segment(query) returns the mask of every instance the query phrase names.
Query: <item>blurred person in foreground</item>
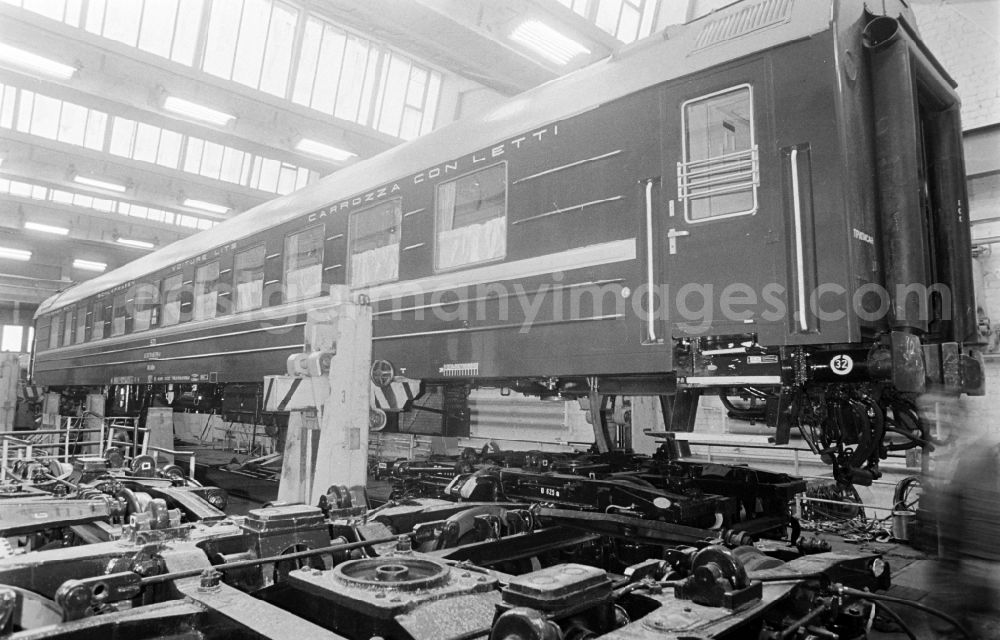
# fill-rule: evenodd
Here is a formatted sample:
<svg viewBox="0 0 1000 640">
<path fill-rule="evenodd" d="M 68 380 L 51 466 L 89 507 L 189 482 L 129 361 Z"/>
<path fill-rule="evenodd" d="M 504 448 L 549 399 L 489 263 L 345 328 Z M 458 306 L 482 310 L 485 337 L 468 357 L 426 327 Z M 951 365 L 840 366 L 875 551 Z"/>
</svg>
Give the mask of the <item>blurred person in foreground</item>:
<svg viewBox="0 0 1000 640">
<path fill-rule="evenodd" d="M 944 397 L 928 394 L 920 402 L 924 419 L 930 424 L 932 419 L 937 419 L 949 444 L 934 452 L 935 464 L 926 494 L 938 522 L 938 558 L 935 578 L 929 586 L 928 603 L 939 607 L 957 618 L 974 637 L 985 640 L 1000 640 L 1000 434 L 986 418 L 975 418 L 977 399 Z M 929 621 L 938 638 L 959 638 L 964 636 L 944 621 Z"/>
</svg>

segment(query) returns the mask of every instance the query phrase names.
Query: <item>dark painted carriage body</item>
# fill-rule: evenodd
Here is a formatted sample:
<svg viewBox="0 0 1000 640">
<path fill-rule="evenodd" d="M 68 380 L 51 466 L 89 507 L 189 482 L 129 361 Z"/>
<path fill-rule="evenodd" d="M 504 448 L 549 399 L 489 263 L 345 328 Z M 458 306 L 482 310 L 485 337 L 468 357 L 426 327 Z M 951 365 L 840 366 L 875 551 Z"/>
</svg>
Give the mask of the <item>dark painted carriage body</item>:
<svg viewBox="0 0 1000 640">
<path fill-rule="evenodd" d="M 705 384 L 789 384 L 781 365 L 795 347 L 865 354 L 890 331 L 902 328 L 922 336 L 924 343 L 966 343 L 971 337 L 969 268 L 932 266 L 936 238 L 968 232 L 961 154 L 938 170 L 955 178 L 926 221 L 917 211 L 906 212 L 921 226 L 924 245 L 910 247 L 916 259 L 930 265 L 925 284 L 941 282 L 955 290 L 954 321 L 907 328 L 894 311 L 866 321 L 846 304 L 865 285 L 886 285 L 887 236 L 897 232 L 880 221 L 880 192 L 897 187 L 880 183 L 871 56 L 861 35 L 871 18 L 860 1 L 753 0 L 729 7 L 628 48 L 610 59 L 516 97 L 476 119 L 462 121 L 338 172 L 299 192 L 271 201 L 232 220 L 52 297 L 38 309 L 34 379 L 52 387 L 119 384 L 259 382 L 264 375 L 282 373 L 287 355 L 302 350 L 305 309 L 322 299 L 283 304 L 280 294 L 259 310 L 232 314 L 221 301 L 217 317 L 135 332 L 133 316 L 127 316 L 125 335 L 67 344 L 49 340 L 53 318 L 87 305 L 91 313 L 138 283 L 159 283 L 177 271 L 190 283 L 196 267 L 218 259 L 223 284 L 236 252 L 265 242 L 264 282 L 281 284 L 285 237 L 318 224 L 323 226 L 323 286 L 348 284 L 350 212 L 398 198 L 402 212 L 398 280 L 363 288 L 375 303 L 374 358 L 387 359 L 410 378 L 529 387 L 550 380 L 599 379 L 605 388 L 666 390 L 700 376 Z M 747 90 L 751 96 L 753 156 L 748 159 L 756 206 L 745 214 L 688 221 L 677 183 L 683 178 L 685 105 L 714 94 Z M 503 258 L 452 270 L 434 269 L 436 186 L 494 164 L 506 170 L 506 246 Z M 707 371 L 690 357 L 689 341 L 698 337 L 703 348 L 748 340 L 761 358 Z M 668 313 L 649 321 L 632 309 L 649 285 L 669 285 Z M 712 287 L 711 303 L 692 324 L 677 314 L 676 296 L 685 285 L 701 285 L 685 299 L 693 312 L 701 306 L 700 292 Z M 957 124 L 957 100 L 940 106 L 918 97 L 930 91 L 914 82 L 910 90 L 925 123 L 935 109 Z M 838 317 L 795 314 L 822 285 L 843 292 L 820 298 Z M 721 295 L 736 282 L 757 294 L 755 303 L 737 296 L 727 319 Z M 947 77 L 930 61 L 925 71 L 948 93 Z M 909 20 L 908 12 L 894 1 L 890 17 Z M 968 257 L 968 246 L 954 246 L 955 264 Z M 539 307 L 526 331 L 524 310 Z"/>
</svg>

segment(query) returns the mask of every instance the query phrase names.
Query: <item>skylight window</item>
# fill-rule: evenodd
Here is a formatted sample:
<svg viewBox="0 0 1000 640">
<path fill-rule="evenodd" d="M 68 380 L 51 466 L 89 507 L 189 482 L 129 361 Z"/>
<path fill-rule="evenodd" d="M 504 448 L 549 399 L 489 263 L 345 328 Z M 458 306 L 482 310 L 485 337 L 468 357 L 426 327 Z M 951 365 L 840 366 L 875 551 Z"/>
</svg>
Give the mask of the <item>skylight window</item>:
<svg viewBox="0 0 1000 640">
<path fill-rule="evenodd" d="M 591 52 L 586 47 L 549 26 L 537 20 L 528 20 L 517 26 L 509 35 L 510 39 L 532 50 L 546 58 L 560 65 L 564 65 L 577 56 Z"/>
</svg>

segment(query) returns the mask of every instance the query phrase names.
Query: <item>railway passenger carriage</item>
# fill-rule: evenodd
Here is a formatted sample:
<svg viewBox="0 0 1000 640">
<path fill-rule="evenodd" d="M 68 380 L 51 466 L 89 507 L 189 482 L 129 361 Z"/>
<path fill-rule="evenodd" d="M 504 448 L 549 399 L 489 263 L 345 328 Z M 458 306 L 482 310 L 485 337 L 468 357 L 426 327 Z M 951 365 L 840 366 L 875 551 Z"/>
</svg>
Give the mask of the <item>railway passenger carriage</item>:
<svg viewBox="0 0 1000 640">
<path fill-rule="evenodd" d="M 402 375 L 435 383 L 500 385 L 542 395 L 662 394 L 667 428 L 690 429 L 698 396 L 706 387 L 757 398 L 781 438 L 798 425 L 849 474 L 863 466 L 875 475 L 884 432 L 921 440 L 904 394 L 921 391 L 927 379 L 957 391 L 976 392 L 983 382 L 976 354 L 967 217 L 957 98 L 947 75 L 920 43 L 906 5 L 886 1 L 884 15 L 871 15 L 861 1 L 747 0 L 626 48 L 612 58 L 518 96 L 477 118 L 462 121 L 372 158 L 51 298 L 38 309 L 34 378 L 53 388 L 114 385 L 259 383 L 264 375 L 282 372 L 286 356 L 302 349 L 305 311 L 333 285 L 346 284 L 375 303 L 375 358 L 391 361 Z M 897 286 L 935 287 L 930 295 L 901 295 Z"/>
</svg>

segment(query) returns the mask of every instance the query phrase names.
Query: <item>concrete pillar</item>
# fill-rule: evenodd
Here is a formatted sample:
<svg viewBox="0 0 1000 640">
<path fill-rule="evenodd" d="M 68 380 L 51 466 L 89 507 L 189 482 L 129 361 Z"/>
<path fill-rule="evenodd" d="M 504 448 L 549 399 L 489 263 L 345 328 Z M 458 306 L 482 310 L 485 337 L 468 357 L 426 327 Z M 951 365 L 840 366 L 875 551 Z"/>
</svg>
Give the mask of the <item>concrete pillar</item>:
<svg viewBox="0 0 1000 640">
<path fill-rule="evenodd" d="M 49 392 L 44 395 L 42 414 L 42 429 L 55 429 L 59 427 L 59 414 L 61 397 L 59 393 Z"/>
<path fill-rule="evenodd" d="M 169 407 L 151 407 L 147 408 L 146 422 L 148 446 L 169 449 L 174 449 L 174 439 L 173 410 Z M 174 463 L 174 458 L 173 454 L 157 452 L 155 456 L 159 462 Z M 152 448 L 148 455 L 154 455 Z"/>
<path fill-rule="evenodd" d="M 331 305 L 308 310 L 306 328 L 306 351 L 301 362 L 301 370 L 307 376 L 281 377 L 290 382 L 282 393 L 275 390 L 272 402 L 287 402 L 290 413 L 278 499 L 316 504 L 331 485 L 345 486 L 357 495 L 363 491 L 367 481 L 367 466 L 372 324 L 371 306 L 348 301 L 346 290 L 331 293 Z"/>
<path fill-rule="evenodd" d="M 317 455 L 320 432 L 320 425 L 316 411 L 311 410 L 290 411 L 286 435 L 286 440 L 282 455 L 282 470 L 279 485 L 277 500 L 282 502 L 316 504 L 312 501 L 314 480 L 313 470 L 317 468 Z"/>
<path fill-rule="evenodd" d="M 19 378 L 19 366 L 18 353 L 0 353 L 0 432 L 13 431 L 17 404 L 17 390 Z"/>
<path fill-rule="evenodd" d="M 631 440 L 634 453 L 652 455 L 660 444 L 652 437 L 648 435 L 643 431 L 663 431 L 663 420 L 659 396 L 632 396 L 631 401 L 631 427 L 632 435 Z"/>
<path fill-rule="evenodd" d="M 81 426 L 86 429 L 100 429 L 105 417 L 105 410 L 107 399 L 104 394 L 88 394 L 85 403 L 86 416 Z M 101 451 L 101 432 L 98 431 L 84 433 L 78 442 L 83 442 L 94 443 L 83 450 L 87 455 L 98 455 Z"/>
</svg>

